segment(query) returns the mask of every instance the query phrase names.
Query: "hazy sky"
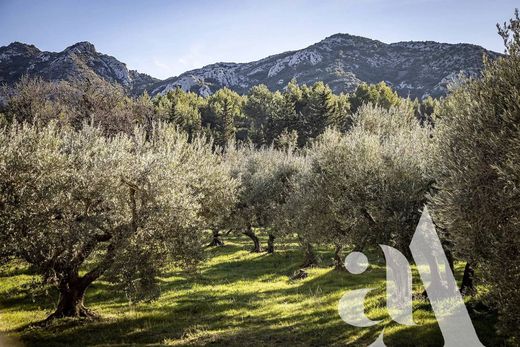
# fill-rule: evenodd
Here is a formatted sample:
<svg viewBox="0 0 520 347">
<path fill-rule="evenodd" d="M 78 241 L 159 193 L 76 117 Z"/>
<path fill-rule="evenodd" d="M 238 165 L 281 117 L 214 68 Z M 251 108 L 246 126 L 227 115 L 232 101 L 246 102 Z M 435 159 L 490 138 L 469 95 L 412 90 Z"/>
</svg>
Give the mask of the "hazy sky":
<svg viewBox="0 0 520 347">
<path fill-rule="evenodd" d="M 494 25 L 511 17 L 515 8 L 520 6 L 518 0 L 298 0 L 238 0 L 144 1 L 86 0 L 52 1 L 0 0 L 0 47 L 16 40 L 32 44 L 43 50 L 60 51 L 77 41 L 91 41 L 98 51 L 114 56 L 127 64 L 129 68 L 160 78 L 175 76 L 187 70 L 222 61 L 245 62 L 262 58 L 268 55 L 305 47 L 335 33 L 348 33 L 390 42 L 414 40 L 431 40 L 454 43 L 463 42 L 474 43 L 496 51 L 503 51 Z"/>
</svg>

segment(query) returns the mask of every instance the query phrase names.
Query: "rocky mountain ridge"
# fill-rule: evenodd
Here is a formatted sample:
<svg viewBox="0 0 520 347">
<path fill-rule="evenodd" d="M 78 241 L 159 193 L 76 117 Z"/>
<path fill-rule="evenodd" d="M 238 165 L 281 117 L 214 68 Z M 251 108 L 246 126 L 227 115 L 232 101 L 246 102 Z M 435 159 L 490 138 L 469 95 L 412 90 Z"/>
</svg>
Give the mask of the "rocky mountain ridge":
<svg viewBox="0 0 520 347">
<path fill-rule="evenodd" d="M 266 84 L 271 90 L 282 89 L 293 77 L 300 83 L 311 84 L 319 80 L 326 82 L 336 92 L 352 92 L 361 82 L 376 83 L 383 81 L 392 86 L 401 96 L 421 97 L 445 95 L 448 84 L 457 80 L 461 74 L 467 76 L 477 76 L 482 68 L 482 58 L 484 53 L 492 59 L 498 57 L 499 54 L 471 44 L 449 44 L 430 41 L 418 42 L 402 42 L 387 44 L 379 41 L 346 34 L 336 34 L 304 49 L 279 54 L 249 63 L 219 63 L 206 66 L 157 83 L 150 89 L 153 94 L 166 92 L 177 87 L 204 95 L 210 94 L 221 87 L 227 87 L 242 93 L 257 84 Z"/>
<path fill-rule="evenodd" d="M 102 78 L 108 81 L 121 85 L 129 94 L 136 95 L 141 93 L 148 87 L 159 80 L 145 74 L 127 68 L 125 64 L 113 57 L 97 52 L 93 44 L 86 42 L 79 42 L 67 48 L 61 52 L 53 52 L 41 51 L 33 45 L 29 45 L 18 42 L 14 42 L 7 46 L 0 47 L 0 84 L 11 84 L 20 79 L 23 75 L 38 76 L 46 80 L 66 80 L 70 81 L 88 78 Z"/>
<path fill-rule="evenodd" d="M 300 83 L 310 84 L 321 80 L 328 84 L 336 93 L 353 91 L 361 82 L 374 83 L 384 81 L 401 95 L 422 98 L 430 95 L 435 97 L 445 95 L 449 84 L 457 80 L 461 75 L 477 76 L 483 67 L 482 58 L 484 54 L 492 59 L 501 55 L 472 44 L 451 44 L 428 41 L 397 42 L 389 44 L 367 38 L 345 34 L 335 34 L 304 49 L 286 52 L 247 63 L 218 63 L 205 66 L 165 80 L 160 80 L 127 68 L 125 64 L 113 57 L 98 52 L 90 42 L 79 42 L 58 53 L 41 51 L 34 46 L 16 42 L 0 48 L 0 83 L 12 84 L 24 74 L 38 76 L 48 80 L 72 80 L 95 76 L 120 84 L 130 95 L 137 95 L 146 90 L 153 95 L 177 88 L 196 92 L 202 95 L 208 95 L 226 86 L 242 94 L 256 84 L 264 84 L 273 90 L 282 89 L 290 80 L 295 79 Z"/>
</svg>

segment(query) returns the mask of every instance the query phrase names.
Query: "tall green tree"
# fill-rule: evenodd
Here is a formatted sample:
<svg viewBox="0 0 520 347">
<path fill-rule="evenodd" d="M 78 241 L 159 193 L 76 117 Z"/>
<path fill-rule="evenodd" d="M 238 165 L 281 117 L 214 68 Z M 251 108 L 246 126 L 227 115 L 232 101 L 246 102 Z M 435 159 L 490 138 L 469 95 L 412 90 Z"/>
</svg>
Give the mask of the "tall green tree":
<svg viewBox="0 0 520 347">
<path fill-rule="evenodd" d="M 335 125 L 335 99 L 332 90 L 322 82 L 317 82 L 312 87 L 308 96 L 306 108 L 302 116 L 302 122 L 299 133 L 301 140 L 306 142 L 310 139 L 314 138 L 323 132 L 327 126 Z"/>
<path fill-rule="evenodd" d="M 249 127 L 249 137 L 256 145 L 270 145 L 278 134 L 279 130 L 275 129 L 277 120 L 281 110 L 283 99 L 279 92 L 272 92 L 264 85 L 259 85 L 251 88 L 247 96 L 246 102 L 244 106 L 244 113 L 247 118 Z"/>
<path fill-rule="evenodd" d="M 184 92 L 181 88 L 177 88 L 164 95 L 157 98 L 155 102 L 157 108 L 161 110 L 163 115 L 162 119 L 177 125 L 181 129 L 187 132 L 192 137 L 199 133 L 202 128 L 202 122 L 201 111 L 205 106 L 205 99 L 192 92 Z"/>
<path fill-rule="evenodd" d="M 344 95 L 335 95 L 329 87 L 322 82 L 317 82 L 313 86 L 299 85 L 293 80 L 286 87 L 281 96 L 283 97 L 276 104 L 273 120 L 270 124 L 270 137 L 271 142 L 284 133 L 293 133 L 297 134 L 299 147 L 303 147 L 311 140 L 315 138 L 320 134 L 328 127 L 345 128 L 348 116 L 350 112 L 350 104 L 348 98 Z"/>
<path fill-rule="evenodd" d="M 377 84 L 371 84 L 363 83 L 359 85 L 354 93 L 350 98 L 351 109 L 354 113 L 364 104 L 371 103 L 382 107 L 387 109 L 400 103 L 400 99 L 396 92 L 391 89 L 385 82 L 381 82 Z"/>
<path fill-rule="evenodd" d="M 244 102 L 244 98 L 235 92 L 227 88 L 222 88 L 207 98 L 207 105 L 203 117 L 203 125 L 208 127 L 211 129 L 211 133 L 215 138 L 216 144 L 224 146 L 230 141 L 235 140 L 235 136 L 237 133 L 237 127 L 239 127 L 244 118 L 242 110 Z"/>
</svg>

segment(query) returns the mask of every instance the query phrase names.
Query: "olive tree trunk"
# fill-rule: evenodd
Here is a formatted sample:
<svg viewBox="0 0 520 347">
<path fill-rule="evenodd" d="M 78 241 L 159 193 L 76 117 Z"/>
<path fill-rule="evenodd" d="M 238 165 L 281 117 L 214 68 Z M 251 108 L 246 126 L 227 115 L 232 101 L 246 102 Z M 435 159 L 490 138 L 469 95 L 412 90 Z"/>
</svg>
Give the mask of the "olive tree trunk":
<svg viewBox="0 0 520 347">
<path fill-rule="evenodd" d="M 313 247 L 312 247 L 311 243 L 304 241 L 302 245 L 303 246 L 304 254 L 304 261 L 301 267 L 304 268 L 310 267 L 319 265 L 318 264 L 318 258 L 314 251 Z"/>
<path fill-rule="evenodd" d="M 333 261 L 334 268 L 337 270 L 345 270 L 345 268 L 343 264 L 343 260 L 341 256 L 341 252 L 343 247 L 339 244 L 335 244 L 335 249 Z"/>
<path fill-rule="evenodd" d="M 224 246 L 224 242 L 220 239 L 220 235 L 221 236 L 218 230 L 213 230 L 212 233 L 213 233 L 213 237 L 211 242 L 208 246 L 208 247 L 219 246 Z"/>
<path fill-rule="evenodd" d="M 474 280 L 474 270 L 471 264 L 468 262 L 465 267 L 462 281 L 460 291 L 462 295 L 471 295 L 475 293 Z"/>
<path fill-rule="evenodd" d="M 86 318 L 95 318 L 99 317 L 84 306 L 84 299 L 86 290 L 90 283 L 75 276 L 75 278 L 71 279 L 63 279 L 59 286 L 59 301 L 56 310 L 46 320 L 68 317 L 79 318 L 81 317 Z"/>
<path fill-rule="evenodd" d="M 59 267 L 60 278 L 58 283 L 58 287 L 60 295 L 56 311 L 45 320 L 48 321 L 56 318 L 69 317 L 79 317 L 94 318 L 99 317 L 84 306 L 84 299 L 86 290 L 92 283 L 103 275 L 114 263 L 119 249 L 124 249 L 128 242 L 129 236 L 136 233 L 138 229 L 137 218 L 137 206 L 135 197 L 136 189 L 130 188 L 130 198 L 132 209 L 132 218 L 131 222 L 120 225 L 113 229 L 111 233 L 96 236 L 88 242 L 77 252 L 75 257 L 68 266 Z M 97 265 L 80 278 L 78 269 L 95 249 L 99 243 L 110 241 L 106 249 L 106 253 Z"/>
<path fill-rule="evenodd" d="M 268 234 L 267 252 L 267 253 L 272 254 L 275 252 L 274 242 L 275 240 L 275 236 L 271 234 Z"/>
<path fill-rule="evenodd" d="M 258 238 L 255 234 L 253 230 L 251 225 L 250 225 L 245 229 L 246 230 L 242 233 L 247 236 L 253 241 L 254 245 L 251 251 L 253 253 L 257 253 L 261 252 L 261 246 L 260 242 Z"/>
</svg>

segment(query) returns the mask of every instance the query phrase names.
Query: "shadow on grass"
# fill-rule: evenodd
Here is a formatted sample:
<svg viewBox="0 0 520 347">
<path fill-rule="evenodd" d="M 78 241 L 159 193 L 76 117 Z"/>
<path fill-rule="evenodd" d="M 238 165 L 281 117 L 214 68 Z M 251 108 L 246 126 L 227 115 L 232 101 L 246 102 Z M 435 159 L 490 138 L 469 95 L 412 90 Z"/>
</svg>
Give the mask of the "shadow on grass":
<svg viewBox="0 0 520 347">
<path fill-rule="evenodd" d="M 20 336 L 27 346 L 156 345 L 202 345 L 211 344 L 217 346 L 300 345 L 312 346 L 352 344 L 358 346 L 368 345 L 375 340 L 383 328 L 383 324 L 363 329 L 350 326 L 342 321 L 337 312 L 337 303 L 344 291 L 362 288 L 374 288 L 374 298 L 367 309 L 369 317 L 389 323 L 384 307 L 384 291 L 385 269 L 376 264 L 361 276 L 324 268 L 309 269 L 309 278 L 299 281 L 290 281 L 288 277 L 301 263 L 301 254 L 296 244 L 279 248 L 275 255 L 247 253 L 249 243 L 239 238 L 228 238 L 225 247 L 208 249 L 208 262 L 202 265 L 198 273 L 191 275 L 171 268 L 160 282 L 164 296 L 157 301 L 149 304 L 125 305 L 126 301 L 107 282 L 98 282 L 87 291 L 86 304 L 107 313 L 101 321 L 61 320 L 53 322 L 47 327 L 38 327 L 28 324 L 10 333 Z M 385 342 L 388 346 L 443 346 L 443 340 L 427 301 L 415 302 L 414 306 L 423 320 L 419 326 L 405 327 L 390 323 L 386 327 Z M 0 299 L 0 305 L 14 311 L 31 311 L 47 306 L 51 312 L 55 300 L 33 302 L 28 291 L 12 290 L 13 297 Z M 495 335 L 493 318 L 487 317 L 474 318 L 475 326 L 481 335 L 483 343 L 488 346 L 504 345 Z M 319 250 L 322 258 L 332 257 L 332 252 Z"/>
</svg>

